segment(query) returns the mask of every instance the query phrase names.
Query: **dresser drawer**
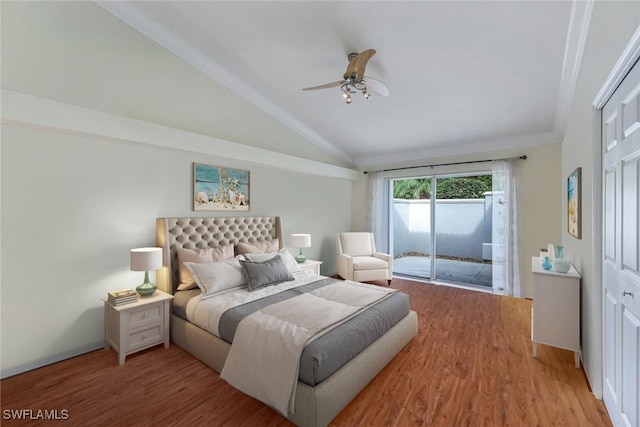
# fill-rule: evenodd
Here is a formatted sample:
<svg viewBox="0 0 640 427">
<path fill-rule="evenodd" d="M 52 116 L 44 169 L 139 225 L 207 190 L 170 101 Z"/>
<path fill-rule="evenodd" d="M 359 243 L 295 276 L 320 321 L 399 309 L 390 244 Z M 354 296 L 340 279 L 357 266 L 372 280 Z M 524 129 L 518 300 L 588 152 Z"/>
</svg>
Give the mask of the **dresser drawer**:
<svg viewBox="0 0 640 427">
<path fill-rule="evenodd" d="M 127 322 L 125 326 L 127 330 L 130 330 L 142 326 L 151 322 L 158 322 L 162 320 L 162 311 L 163 307 L 162 303 L 156 303 L 151 305 L 147 305 L 136 310 L 129 311 L 127 318 Z"/>
<path fill-rule="evenodd" d="M 142 348 L 153 345 L 158 344 L 163 342 L 163 327 L 162 323 L 157 323 L 141 330 L 129 333 L 127 339 L 127 346 L 126 351 L 129 352 L 136 351 Z"/>
</svg>

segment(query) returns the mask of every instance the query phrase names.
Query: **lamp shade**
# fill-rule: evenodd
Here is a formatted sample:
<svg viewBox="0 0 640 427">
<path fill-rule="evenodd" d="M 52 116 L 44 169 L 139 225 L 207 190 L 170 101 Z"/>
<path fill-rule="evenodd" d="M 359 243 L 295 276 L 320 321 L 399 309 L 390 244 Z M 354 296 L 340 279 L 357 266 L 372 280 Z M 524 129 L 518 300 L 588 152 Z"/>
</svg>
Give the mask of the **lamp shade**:
<svg viewBox="0 0 640 427">
<path fill-rule="evenodd" d="M 311 235 L 309 234 L 292 234 L 291 236 L 290 243 L 292 247 L 297 248 L 306 248 L 311 246 Z"/>
<path fill-rule="evenodd" d="M 130 250 L 130 269 L 133 271 L 147 271 L 156 270 L 162 267 L 162 248 L 154 247 L 146 247 L 142 248 L 138 248 Z"/>
</svg>

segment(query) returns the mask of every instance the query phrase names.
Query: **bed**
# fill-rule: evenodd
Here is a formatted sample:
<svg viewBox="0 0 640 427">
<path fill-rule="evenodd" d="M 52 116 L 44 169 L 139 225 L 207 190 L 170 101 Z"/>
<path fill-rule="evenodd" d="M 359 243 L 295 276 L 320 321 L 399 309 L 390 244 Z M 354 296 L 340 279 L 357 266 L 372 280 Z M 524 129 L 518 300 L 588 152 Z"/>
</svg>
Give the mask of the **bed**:
<svg viewBox="0 0 640 427">
<path fill-rule="evenodd" d="M 417 334 L 417 314 L 409 309 L 407 314 L 358 354 L 326 378 L 317 383 L 299 380 L 295 392 L 295 411 L 287 412 L 287 418 L 298 426 L 326 426 Z M 279 249 L 284 247 L 284 236 L 281 217 L 243 217 L 172 218 L 158 218 L 156 224 L 157 245 L 163 248 L 163 268 L 157 271 L 157 282 L 158 288 L 177 297 L 184 292 L 176 290 L 179 282 L 177 249 L 213 248 L 244 243 L 276 242 Z M 191 322 L 178 312 L 181 303 L 174 302 L 175 309 L 171 316 L 171 340 L 218 372 L 222 372 L 225 361 L 231 349 L 231 344 Z"/>
</svg>

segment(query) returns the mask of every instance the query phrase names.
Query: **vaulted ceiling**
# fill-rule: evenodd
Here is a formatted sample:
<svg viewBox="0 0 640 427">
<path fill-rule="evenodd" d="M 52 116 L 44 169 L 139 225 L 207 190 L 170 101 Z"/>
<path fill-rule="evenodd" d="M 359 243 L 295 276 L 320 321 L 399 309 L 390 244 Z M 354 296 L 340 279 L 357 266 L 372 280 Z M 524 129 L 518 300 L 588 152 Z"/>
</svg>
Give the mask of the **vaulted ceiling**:
<svg viewBox="0 0 640 427">
<path fill-rule="evenodd" d="M 590 12 L 586 2 L 556 1 L 535 2 L 383 1 L 342 2 L 324 1 L 249 2 L 207 1 L 147 1 L 107 2 L 97 4 L 232 92 L 343 163 L 359 166 L 503 149 L 562 141 L 587 31 Z M 355 93 L 352 104 L 345 103 L 339 87 L 305 92 L 302 88 L 340 80 L 346 69 L 348 53 L 376 49 L 377 53 L 367 63 L 366 75 L 384 82 L 391 92 L 388 97 L 374 96 L 367 100 Z M 19 90 L 24 90 L 17 82 L 26 78 L 16 70 L 5 82 Z M 17 44 L 10 59 L 27 65 Z M 38 80 L 32 67 L 31 87 L 48 77 L 42 73 Z M 69 91 L 51 97 L 74 102 Z M 53 79 L 47 88 L 61 87 Z"/>
</svg>

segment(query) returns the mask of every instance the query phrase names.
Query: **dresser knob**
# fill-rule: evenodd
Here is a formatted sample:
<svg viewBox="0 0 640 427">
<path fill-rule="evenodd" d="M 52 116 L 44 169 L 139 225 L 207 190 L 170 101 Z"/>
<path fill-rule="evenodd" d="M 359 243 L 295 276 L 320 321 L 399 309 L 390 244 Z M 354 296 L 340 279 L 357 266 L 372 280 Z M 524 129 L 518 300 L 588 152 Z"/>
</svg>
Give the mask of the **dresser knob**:
<svg viewBox="0 0 640 427">
<path fill-rule="evenodd" d="M 628 291 L 623 291 L 623 295 L 622 293 L 623 296 L 630 295 L 628 296 L 633 296 L 633 293 Z"/>
</svg>

